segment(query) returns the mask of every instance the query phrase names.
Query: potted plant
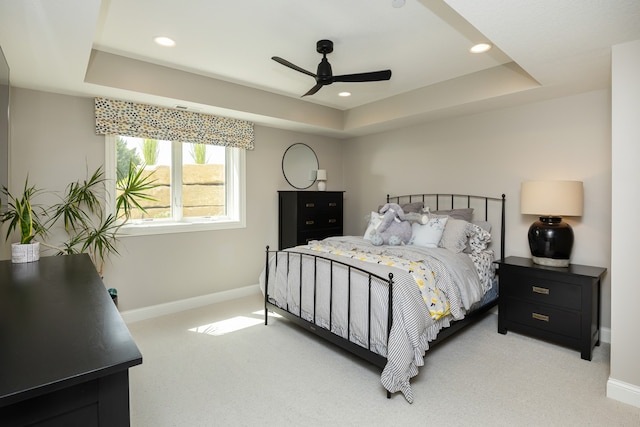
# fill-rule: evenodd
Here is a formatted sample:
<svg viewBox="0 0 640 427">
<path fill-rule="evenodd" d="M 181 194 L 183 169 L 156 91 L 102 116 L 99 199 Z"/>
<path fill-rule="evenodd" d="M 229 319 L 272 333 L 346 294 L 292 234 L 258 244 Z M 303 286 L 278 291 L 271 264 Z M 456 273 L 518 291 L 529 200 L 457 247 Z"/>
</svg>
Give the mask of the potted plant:
<svg viewBox="0 0 640 427">
<path fill-rule="evenodd" d="M 30 186 L 27 177 L 22 194 L 18 197 L 10 193 L 7 187 L 2 186 L 2 192 L 7 198 L 7 208 L 5 212 L 0 215 L 0 224 L 8 223 L 7 231 L 5 239 L 8 240 L 12 232 L 18 229 L 20 234 L 20 243 L 12 243 L 12 262 L 17 263 L 31 262 L 39 260 L 39 246 L 40 242 L 33 240 L 37 235 L 46 235 L 46 228 L 41 221 L 46 215 L 45 209 L 37 205 L 32 204 L 34 197 L 41 191 L 34 186 Z"/>
<path fill-rule="evenodd" d="M 63 226 L 68 238 L 62 243 L 57 245 L 41 241 L 42 245 L 57 250 L 57 255 L 81 253 L 88 253 L 101 277 L 106 257 L 113 253 L 118 254 L 116 246 L 118 230 L 127 222 L 134 207 L 145 212 L 140 200 L 154 200 L 147 194 L 155 185 L 151 175 L 143 175 L 143 167 L 136 167 L 131 161 L 126 175 L 117 181 L 116 213 L 105 214 L 103 200 L 105 178 L 103 168 L 99 167 L 91 176 L 83 181 L 78 180 L 69 184 L 58 202 L 46 209 L 39 206 L 36 211 L 32 204 L 32 198 L 40 191 L 26 182 L 22 197 L 16 200 L 6 188 L 3 189 L 9 200 L 7 212 L 0 216 L 0 223 L 9 222 L 6 240 L 19 225 L 21 232 L 21 241 L 31 242 L 37 236 L 45 237 L 50 229 L 60 222 Z"/>
</svg>

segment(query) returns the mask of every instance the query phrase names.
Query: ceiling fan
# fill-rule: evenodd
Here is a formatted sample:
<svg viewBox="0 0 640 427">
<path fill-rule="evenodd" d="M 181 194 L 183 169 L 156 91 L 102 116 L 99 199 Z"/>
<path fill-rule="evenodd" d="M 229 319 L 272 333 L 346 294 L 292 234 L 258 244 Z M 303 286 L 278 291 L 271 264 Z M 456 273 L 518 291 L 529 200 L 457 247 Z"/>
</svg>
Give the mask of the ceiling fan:
<svg viewBox="0 0 640 427">
<path fill-rule="evenodd" d="M 315 78 L 316 82 L 315 86 L 302 96 L 312 95 L 319 91 L 323 86 L 331 84 L 335 82 L 365 82 L 389 80 L 391 76 L 391 70 L 385 70 L 344 75 L 333 76 L 331 66 L 326 57 L 327 54 L 333 52 L 333 42 L 330 40 L 318 40 L 316 47 L 317 52 L 322 54 L 323 57 L 317 68 L 317 73 L 315 74 L 300 67 L 282 58 L 275 56 L 272 57 L 273 60 L 285 66 Z"/>
</svg>

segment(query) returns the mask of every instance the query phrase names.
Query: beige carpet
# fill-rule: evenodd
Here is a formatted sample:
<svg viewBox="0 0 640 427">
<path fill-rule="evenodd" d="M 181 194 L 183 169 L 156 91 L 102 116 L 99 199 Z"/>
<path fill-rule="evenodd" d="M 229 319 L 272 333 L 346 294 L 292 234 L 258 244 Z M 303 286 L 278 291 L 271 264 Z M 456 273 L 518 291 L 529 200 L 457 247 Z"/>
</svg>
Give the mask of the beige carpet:
<svg viewBox="0 0 640 427">
<path fill-rule="evenodd" d="M 609 346 L 604 344 L 596 348 L 592 362 L 582 360 L 578 352 L 511 332 L 504 336 L 497 333 L 497 316 L 489 314 L 483 320 L 428 352 L 424 367 L 412 382 L 416 402 L 408 404 L 400 393 L 388 400 L 379 380 L 378 369 L 320 340 L 283 319 L 271 318 L 269 326 L 263 325 L 261 295 L 249 297 L 128 325 L 143 355 L 143 364 L 130 370 L 132 427 L 192 426 L 312 426 L 401 425 L 500 426 L 640 426 L 640 409 L 606 398 L 605 390 L 609 372 Z"/>
</svg>

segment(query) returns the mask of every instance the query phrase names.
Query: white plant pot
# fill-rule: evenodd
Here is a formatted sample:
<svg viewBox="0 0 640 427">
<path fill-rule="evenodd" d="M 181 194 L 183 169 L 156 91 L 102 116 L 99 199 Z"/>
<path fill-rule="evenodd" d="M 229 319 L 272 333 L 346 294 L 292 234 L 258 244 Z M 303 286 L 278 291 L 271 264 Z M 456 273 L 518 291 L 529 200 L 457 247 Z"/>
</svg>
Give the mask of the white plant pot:
<svg viewBox="0 0 640 427">
<path fill-rule="evenodd" d="M 21 263 L 34 262 L 39 260 L 40 256 L 40 242 L 33 242 L 35 243 L 24 244 L 16 243 L 12 243 L 11 247 L 12 249 L 12 263 Z"/>
</svg>

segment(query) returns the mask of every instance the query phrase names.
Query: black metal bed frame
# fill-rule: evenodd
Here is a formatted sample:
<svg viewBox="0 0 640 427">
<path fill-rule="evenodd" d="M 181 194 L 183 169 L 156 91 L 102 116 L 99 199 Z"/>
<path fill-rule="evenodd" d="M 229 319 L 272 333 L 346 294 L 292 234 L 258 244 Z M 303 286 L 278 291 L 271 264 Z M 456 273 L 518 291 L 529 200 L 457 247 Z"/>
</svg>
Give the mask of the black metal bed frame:
<svg viewBox="0 0 640 427">
<path fill-rule="evenodd" d="M 388 288 L 387 325 L 387 342 L 392 327 L 393 277 L 391 272 L 387 278 L 368 272 L 364 269 L 318 255 L 288 250 L 270 250 L 268 245 L 266 249 L 264 302 L 265 310 L 265 325 L 268 325 L 268 312 L 275 312 L 293 323 L 369 362 L 383 370 L 387 362 L 387 358 L 371 350 L 370 336 L 371 318 L 371 286 L 374 278 L 382 283 L 386 283 Z M 301 318 L 302 303 L 300 303 L 300 312 L 294 313 L 287 308 L 282 308 L 269 301 L 269 258 L 275 254 L 277 263 L 279 253 L 286 254 L 288 267 L 291 256 L 300 256 L 300 269 L 302 270 L 302 257 L 313 258 L 314 266 L 314 272 L 319 258 L 330 263 L 330 275 L 332 279 L 333 265 L 339 265 L 348 269 L 349 286 L 347 332 L 346 339 L 331 332 L 331 324 L 328 329 L 315 324 L 317 278 L 314 274 L 313 292 L 314 292 L 313 322 Z M 367 348 L 349 340 L 350 316 L 351 303 L 350 299 L 351 279 L 351 271 L 359 272 L 368 276 L 369 296 L 367 306 L 369 317 L 369 342 Z M 420 200 L 424 203 L 431 198 L 435 198 L 436 204 L 436 210 L 440 209 L 440 198 L 450 199 L 447 208 L 453 209 L 461 207 L 459 200 L 466 200 L 466 208 L 471 207 L 471 200 L 477 200 L 484 201 L 484 220 L 489 221 L 489 202 L 500 202 L 500 260 L 505 258 L 505 194 L 501 198 L 484 196 L 434 193 L 428 194 L 421 194 L 397 196 L 387 196 L 387 202 L 399 203 L 407 199 L 409 203 Z M 497 298 L 467 314 L 463 319 L 451 322 L 450 326 L 441 330 L 435 339 L 429 342 L 430 348 L 440 343 L 460 330 L 482 318 L 484 314 L 498 304 Z M 329 307 L 332 308 L 333 284 L 331 282 Z M 302 297 L 302 274 L 300 274 L 300 294 Z M 331 311 L 328 319 L 331 323 Z M 387 398 L 391 397 L 388 391 Z"/>
<path fill-rule="evenodd" d="M 271 251 L 267 245 L 266 250 L 265 288 L 265 325 L 268 325 L 268 311 L 277 313 L 300 326 L 381 368 L 386 365 L 386 358 L 376 353 L 371 350 L 371 286 L 374 278 L 387 285 L 388 293 L 387 320 L 387 340 L 391 330 L 393 313 L 392 309 L 393 293 L 393 274 L 389 273 L 388 279 L 360 268 L 335 260 L 326 258 L 322 256 L 294 251 Z M 351 310 L 350 297 L 352 270 L 362 273 L 368 278 L 369 298 L 367 302 L 369 331 L 368 335 L 369 339 L 367 349 L 345 338 L 338 336 L 331 332 L 331 322 L 328 329 L 315 324 L 316 301 L 315 299 L 317 286 L 316 277 L 314 277 L 314 303 L 313 312 L 314 322 L 301 318 L 302 303 L 297 314 L 290 311 L 288 307 L 284 309 L 272 303 L 268 299 L 269 257 L 276 254 L 276 267 L 279 253 L 286 255 L 288 269 L 291 257 L 307 257 L 314 260 L 314 272 L 318 258 L 327 261 L 330 267 L 330 277 L 333 277 L 333 266 L 339 265 L 347 269 L 349 300 L 347 304 L 347 337 L 350 337 L 350 326 Z M 331 284 L 329 309 L 332 310 L 333 282 Z M 302 296 L 302 279 L 299 284 Z M 331 310 L 328 321 L 332 321 Z M 302 261 L 299 266 L 302 270 Z"/>
</svg>

